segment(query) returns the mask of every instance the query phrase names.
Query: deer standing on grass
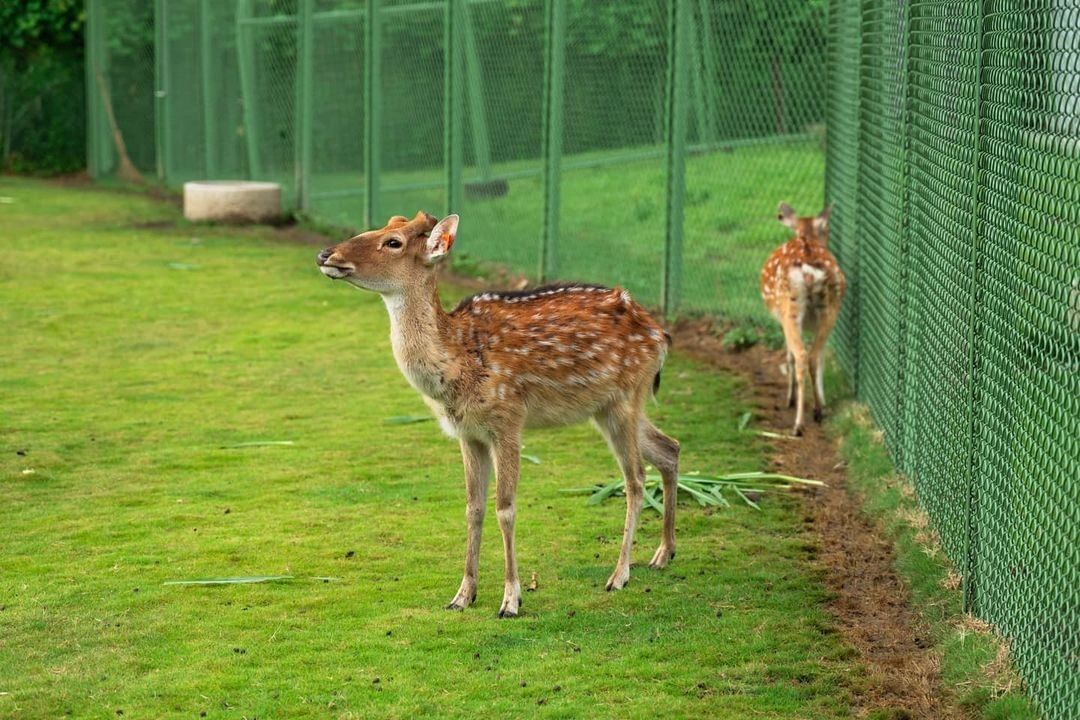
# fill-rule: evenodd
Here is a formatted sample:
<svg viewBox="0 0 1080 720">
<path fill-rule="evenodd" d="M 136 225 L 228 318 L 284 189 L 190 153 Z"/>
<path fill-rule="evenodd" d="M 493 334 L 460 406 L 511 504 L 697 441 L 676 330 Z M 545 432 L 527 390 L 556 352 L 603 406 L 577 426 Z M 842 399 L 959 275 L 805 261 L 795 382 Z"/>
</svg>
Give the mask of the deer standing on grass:
<svg viewBox="0 0 1080 720">
<path fill-rule="evenodd" d="M 761 293 L 767 307 L 782 325 L 787 350 L 786 363 L 788 385 L 787 405 L 797 407 L 793 434 L 800 437 L 804 429 L 804 386 L 808 371 L 812 377 L 814 392 L 814 418 L 818 423 L 822 420 L 825 401 L 823 383 L 824 350 L 829 335 L 835 325 L 846 286 L 846 280 L 835 258 L 827 248 L 829 207 L 816 217 L 798 217 L 788 203 L 780 203 L 778 219 L 797 234 L 771 254 L 763 268 L 760 280 Z M 808 351 L 804 342 L 804 332 L 814 336 Z"/>
<path fill-rule="evenodd" d="M 447 608 L 464 609 L 476 600 L 479 549 L 489 477 L 494 466 L 496 478 L 496 509 L 504 544 L 505 586 L 499 617 L 513 617 L 520 611 L 521 590 L 515 553 L 515 507 L 522 433 L 525 427 L 560 426 L 590 419 L 606 438 L 624 474 L 627 508 L 621 551 L 606 590 L 621 590 L 629 580 L 633 539 L 643 500 L 644 458 L 662 473 L 664 506 L 662 540 L 649 566 L 662 569 L 674 556 L 679 444 L 648 422 L 643 405 L 657 387 L 670 340 L 659 324 L 623 290 L 587 285 L 555 285 L 517 292 L 486 292 L 465 299 L 449 314 L 441 308 L 435 272 L 454 242 L 460 218 L 452 214 L 440 221 L 421 211 L 412 219 L 392 216 L 385 227 L 359 235 L 319 253 L 317 263 L 323 274 L 381 294 L 390 314 L 392 351 L 401 371 L 436 415 L 445 433 L 459 440 L 465 470 L 467 543 L 463 581 Z"/>
</svg>

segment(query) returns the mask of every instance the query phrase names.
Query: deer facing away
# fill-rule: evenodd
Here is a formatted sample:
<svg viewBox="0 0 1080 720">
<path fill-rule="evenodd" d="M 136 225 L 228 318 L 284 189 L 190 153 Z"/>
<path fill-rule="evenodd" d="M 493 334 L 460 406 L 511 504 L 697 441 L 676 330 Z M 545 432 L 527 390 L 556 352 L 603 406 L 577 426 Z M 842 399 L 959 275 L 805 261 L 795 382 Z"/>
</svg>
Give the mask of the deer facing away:
<svg viewBox="0 0 1080 720">
<path fill-rule="evenodd" d="M 422 211 L 412 219 L 394 215 L 382 229 L 366 232 L 318 253 L 317 264 L 324 275 L 380 294 L 390 314 L 393 354 L 400 369 L 437 417 L 445 433 L 459 440 L 465 470 L 467 543 L 463 581 L 447 608 L 463 609 L 475 601 L 480 540 L 490 474 L 495 469 L 497 517 L 504 541 L 505 583 L 499 617 L 513 617 L 520 611 L 521 589 L 515 553 L 516 498 L 522 431 L 526 427 L 567 425 L 590 419 L 607 440 L 625 478 L 627 506 L 621 552 L 606 589 L 619 590 L 629 581 L 633 537 L 643 500 L 644 460 L 658 468 L 663 480 L 663 538 L 649 565 L 662 569 L 675 555 L 675 518 L 679 444 L 648 422 L 643 405 L 658 384 L 669 341 L 661 326 L 623 290 L 587 285 L 558 285 L 517 292 L 488 292 L 466 298 L 449 314 L 440 306 L 435 271 L 454 243 L 460 218 L 453 214 L 440 221 Z"/>
<path fill-rule="evenodd" d="M 804 428 L 804 386 L 808 373 L 812 378 L 814 393 L 814 419 L 820 423 L 825 405 L 823 382 L 824 350 L 829 335 L 835 325 L 846 286 L 846 280 L 835 258 L 827 248 L 830 206 L 815 217 L 798 217 L 788 203 L 780 203 L 777 219 L 795 232 L 795 236 L 771 254 L 764 265 L 760 279 L 761 294 L 768 309 L 782 325 L 787 352 L 786 363 L 788 384 L 787 405 L 796 407 L 793 435 L 802 435 Z M 808 351 L 804 340 L 804 332 L 813 335 Z"/>
</svg>

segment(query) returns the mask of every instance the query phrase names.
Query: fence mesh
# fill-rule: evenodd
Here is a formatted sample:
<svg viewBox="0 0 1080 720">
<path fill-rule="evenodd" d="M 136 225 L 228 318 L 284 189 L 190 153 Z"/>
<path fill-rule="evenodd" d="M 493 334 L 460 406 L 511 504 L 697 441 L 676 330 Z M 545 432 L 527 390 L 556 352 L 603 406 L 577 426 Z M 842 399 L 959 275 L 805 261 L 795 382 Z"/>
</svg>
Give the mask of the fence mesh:
<svg viewBox="0 0 1080 720">
<path fill-rule="evenodd" d="M 281 182 L 287 208 L 337 226 L 358 228 L 381 223 L 391 214 L 456 211 L 464 218 L 458 263 L 494 263 L 537 279 L 576 279 L 625 285 L 645 303 L 673 310 L 721 312 L 735 320 L 765 320 L 756 287 L 759 264 L 785 236 L 773 213 L 781 199 L 812 213 L 822 204 L 824 167 L 825 17 L 823 0 L 764 0 L 754 3 L 717 3 L 710 0 L 628 0 L 618 3 L 548 0 L 89 0 L 88 56 L 104 67 L 106 82 L 90 100 L 91 171 L 101 179 L 121 173 L 119 141 L 141 173 L 175 187 L 190 179 L 249 178 Z M 107 103 L 117 109 L 117 133 L 107 123 Z"/>
<path fill-rule="evenodd" d="M 574 279 L 623 284 L 644 302 L 669 311 L 708 311 L 736 321 L 766 320 L 755 286 L 762 261 L 787 233 L 773 218 L 780 199 L 809 214 L 833 202 L 832 243 L 850 284 L 833 345 L 860 397 L 867 401 L 900 468 L 910 474 L 947 551 L 963 574 L 968 605 L 1005 632 L 1034 695 L 1050 718 L 1080 718 L 1080 137 L 1080 4 L 1075 0 L 765 0 L 721 3 L 705 0 L 238 0 L 88 0 L 88 158 L 95 177 L 125 176 L 124 157 L 142 175 L 175 187 L 190 179 L 248 178 L 281 181 L 289 209 L 341 227 L 380 224 L 391 214 L 457 211 L 464 217 L 456 262 L 498 264 L 538 279 Z"/>
<path fill-rule="evenodd" d="M 858 283 L 838 330 L 838 353 L 879 421 L 897 464 L 911 476 L 949 555 L 963 574 L 968 606 L 998 627 L 1011 642 L 1014 658 L 1048 719 L 1080 718 L 1080 214 L 1080 4 L 1073 1 L 865 0 L 860 4 L 833 2 L 830 23 L 834 45 L 829 100 L 830 143 L 827 195 L 843 212 L 833 230 L 833 244 Z M 850 44 L 860 44 L 858 92 L 854 87 Z"/>
</svg>

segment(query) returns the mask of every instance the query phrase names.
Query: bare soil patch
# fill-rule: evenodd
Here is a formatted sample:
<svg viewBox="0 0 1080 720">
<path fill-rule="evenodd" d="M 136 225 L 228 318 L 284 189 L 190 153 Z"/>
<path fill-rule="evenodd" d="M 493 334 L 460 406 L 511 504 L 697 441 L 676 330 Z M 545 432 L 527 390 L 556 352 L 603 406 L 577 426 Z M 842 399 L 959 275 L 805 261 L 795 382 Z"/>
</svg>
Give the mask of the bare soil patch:
<svg viewBox="0 0 1080 720">
<path fill-rule="evenodd" d="M 964 716 L 942 699 L 939 652 L 930 645 L 926 628 L 910 608 L 908 589 L 895 570 L 892 546 L 859 511 L 859 501 L 848 492 L 846 471 L 835 446 L 818 424 L 809 423 L 803 438 L 772 441 L 771 470 L 826 481 L 828 487 L 802 493 L 805 527 L 817 537 L 821 550 L 818 558 L 833 598 L 829 606 L 847 643 L 858 651 L 867 673 L 863 681 L 852 684 L 858 717 L 883 717 L 892 720 L 940 720 Z M 725 371 L 744 377 L 750 385 L 749 396 L 761 428 L 780 433 L 790 432 L 795 412 L 785 405 L 786 381 L 779 368 L 783 360 L 783 350 L 773 351 L 759 345 L 737 353 L 725 349 L 708 319 L 681 321 L 672 329 L 676 349 Z"/>
</svg>

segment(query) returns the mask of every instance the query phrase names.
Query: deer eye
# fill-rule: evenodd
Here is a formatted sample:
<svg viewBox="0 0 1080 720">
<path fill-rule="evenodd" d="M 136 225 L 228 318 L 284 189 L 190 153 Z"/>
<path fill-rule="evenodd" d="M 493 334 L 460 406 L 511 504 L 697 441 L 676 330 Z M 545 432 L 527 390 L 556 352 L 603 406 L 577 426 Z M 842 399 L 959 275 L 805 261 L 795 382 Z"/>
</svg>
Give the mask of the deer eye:
<svg viewBox="0 0 1080 720">
<path fill-rule="evenodd" d="M 396 238 L 391 238 L 384 243 L 384 247 L 387 247 L 393 249 L 400 249 L 402 246 L 402 241 Z"/>
</svg>

